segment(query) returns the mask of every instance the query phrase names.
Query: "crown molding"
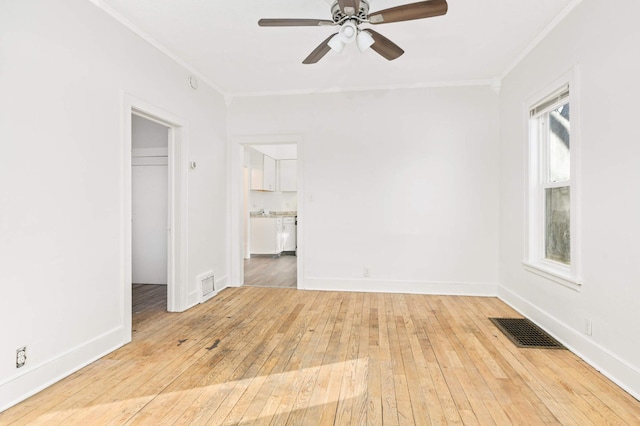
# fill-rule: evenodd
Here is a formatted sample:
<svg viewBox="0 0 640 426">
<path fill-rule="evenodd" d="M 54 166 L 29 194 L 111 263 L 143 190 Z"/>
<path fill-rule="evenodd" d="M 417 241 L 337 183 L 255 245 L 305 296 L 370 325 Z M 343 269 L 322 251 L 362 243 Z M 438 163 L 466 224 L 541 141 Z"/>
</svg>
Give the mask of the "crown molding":
<svg viewBox="0 0 640 426">
<path fill-rule="evenodd" d="M 557 15 L 551 23 L 547 25 L 543 31 L 523 50 L 498 78 L 501 82 L 505 78 L 529 55 L 552 31 L 584 0 L 573 0 Z"/>
<path fill-rule="evenodd" d="M 202 73 L 196 69 L 183 59 L 148 34 L 111 7 L 100 0 L 87 0 L 109 15 L 141 38 L 185 69 L 200 80 L 224 96 L 227 92 L 221 87 L 212 81 Z"/>
<path fill-rule="evenodd" d="M 282 96 L 320 94 L 347 93 L 373 91 L 398 90 L 407 89 L 439 88 L 450 87 L 476 87 L 480 86 L 493 87 L 496 83 L 496 79 L 480 79 L 478 80 L 446 81 L 425 82 L 408 84 L 397 84 L 377 86 L 347 87 L 337 87 L 322 89 L 302 89 L 275 91 L 253 92 L 244 92 L 230 93 L 228 96 L 236 98 L 243 97 L 257 97 Z"/>
</svg>

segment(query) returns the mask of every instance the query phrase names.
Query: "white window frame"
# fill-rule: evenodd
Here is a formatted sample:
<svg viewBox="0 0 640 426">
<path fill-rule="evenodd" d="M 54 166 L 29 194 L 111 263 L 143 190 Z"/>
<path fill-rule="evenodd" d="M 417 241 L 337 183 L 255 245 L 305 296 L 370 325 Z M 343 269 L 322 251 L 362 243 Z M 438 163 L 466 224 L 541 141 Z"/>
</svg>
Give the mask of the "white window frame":
<svg viewBox="0 0 640 426">
<path fill-rule="evenodd" d="M 580 226 L 580 193 L 579 188 L 580 178 L 579 174 L 580 168 L 579 148 L 580 142 L 579 131 L 580 127 L 578 98 L 577 67 L 532 97 L 524 106 L 527 133 L 526 138 L 527 143 L 526 174 L 525 178 L 526 214 L 525 245 L 523 264 L 525 270 L 571 289 L 579 291 L 582 285 L 581 273 Z M 543 178 L 547 171 L 546 157 L 547 141 L 539 136 L 539 122 L 537 118 L 567 102 L 570 103 L 571 115 L 570 180 L 561 182 L 547 182 Z M 546 259 L 545 250 L 545 188 L 570 186 L 570 265 Z M 565 97 L 559 96 L 568 89 L 570 93 Z M 531 113 L 536 108 L 535 114 Z"/>
</svg>

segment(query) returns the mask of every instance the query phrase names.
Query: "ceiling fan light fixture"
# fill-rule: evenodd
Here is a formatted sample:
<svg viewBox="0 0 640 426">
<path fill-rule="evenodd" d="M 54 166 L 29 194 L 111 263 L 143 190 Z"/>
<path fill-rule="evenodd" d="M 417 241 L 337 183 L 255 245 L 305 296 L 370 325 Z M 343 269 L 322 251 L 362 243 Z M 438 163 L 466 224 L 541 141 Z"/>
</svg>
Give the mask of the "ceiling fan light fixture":
<svg viewBox="0 0 640 426">
<path fill-rule="evenodd" d="M 360 51 L 363 52 L 365 51 L 373 45 L 375 41 L 370 33 L 366 31 L 360 31 L 358 34 L 356 39 L 357 45 Z"/>
<path fill-rule="evenodd" d="M 345 44 L 343 43 L 339 34 L 335 34 L 329 41 L 327 44 L 332 50 L 338 53 L 342 52 L 344 48 Z"/>
<path fill-rule="evenodd" d="M 355 40 L 358 33 L 358 29 L 356 24 L 352 21 L 348 21 L 343 24 L 342 25 L 338 34 L 339 34 L 342 43 L 347 44 L 351 43 Z"/>
<path fill-rule="evenodd" d="M 331 2 L 331 20 L 324 19 L 294 18 L 263 18 L 258 21 L 258 25 L 262 27 L 307 27 L 328 26 L 339 27 L 338 32 L 330 35 L 319 44 L 301 63 L 306 64 L 315 64 L 331 50 L 341 52 L 347 44 L 355 42 L 362 52 L 370 48 L 384 58 L 390 61 L 396 59 L 404 54 L 404 50 L 392 41 L 372 29 L 367 28 L 367 31 L 360 31 L 359 24 L 377 24 L 409 21 L 445 15 L 448 10 L 447 0 L 424 0 L 380 10 L 370 14 L 369 10 L 370 0 L 326 0 Z"/>
</svg>

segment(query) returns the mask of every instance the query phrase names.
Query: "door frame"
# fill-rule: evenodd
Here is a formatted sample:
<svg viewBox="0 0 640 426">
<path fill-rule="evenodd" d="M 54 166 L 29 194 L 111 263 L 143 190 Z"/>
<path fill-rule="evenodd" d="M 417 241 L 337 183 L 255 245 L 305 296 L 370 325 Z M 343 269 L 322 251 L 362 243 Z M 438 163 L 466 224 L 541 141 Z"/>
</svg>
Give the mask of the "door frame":
<svg viewBox="0 0 640 426">
<path fill-rule="evenodd" d="M 186 120 L 161 108 L 123 92 L 122 131 L 122 160 L 123 192 L 122 207 L 123 269 L 122 283 L 123 323 L 131 341 L 132 309 L 132 296 L 131 292 L 132 276 L 132 134 L 131 123 L 133 114 L 169 127 L 168 136 L 168 200 L 167 261 L 167 310 L 171 312 L 181 312 L 187 308 L 187 241 L 188 219 L 187 186 L 187 171 L 186 163 L 188 142 Z"/>
<path fill-rule="evenodd" d="M 254 135 L 235 135 L 230 138 L 229 161 L 229 180 L 231 185 L 230 196 L 230 209 L 229 222 L 230 236 L 229 240 L 230 248 L 230 285 L 236 287 L 242 286 L 244 282 L 244 211 L 243 207 L 244 199 L 244 146 L 253 145 L 297 144 L 297 186 L 298 202 L 297 215 L 298 219 L 297 234 L 297 289 L 306 289 L 304 278 L 304 201 L 304 153 L 303 134 L 258 134 Z"/>
</svg>

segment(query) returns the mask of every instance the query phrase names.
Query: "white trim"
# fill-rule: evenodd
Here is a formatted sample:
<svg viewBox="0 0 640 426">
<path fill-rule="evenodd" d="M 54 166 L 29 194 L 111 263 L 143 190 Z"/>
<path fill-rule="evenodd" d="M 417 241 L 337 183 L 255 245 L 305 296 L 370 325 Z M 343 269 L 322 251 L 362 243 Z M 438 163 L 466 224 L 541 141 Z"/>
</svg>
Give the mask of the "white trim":
<svg viewBox="0 0 640 426">
<path fill-rule="evenodd" d="M 27 364 L 24 371 L 0 381 L 0 412 L 9 408 L 28 398 L 119 348 L 130 341 L 126 338 L 130 334 L 131 326 L 127 329 L 120 326 L 91 339 L 49 359 L 36 364 Z"/>
<path fill-rule="evenodd" d="M 550 264 L 553 262 L 548 262 L 532 263 L 527 261 L 523 261 L 522 264 L 525 270 L 562 285 L 576 291 L 580 291 L 582 284 L 580 280 L 572 276 L 569 267 L 565 268 L 558 266 L 555 267 Z"/>
<path fill-rule="evenodd" d="M 396 281 L 367 279 L 339 279 L 306 277 L 304 290 L 329 291 L 354 292 L 399 293 L 433 295 L 447 295 L 493 297 L 497 295 L 498 283 L 478 283 L 456 282 L 405 281 L 401 280 Z"/>
<path fill-rule="evenodd" d="M 228 275 L 225 275 L 221 277 L 214 283 L 214 289 L 216 293 L 220 293 L 220 292 L 228 287 L 229 277 Z"/>
<path fill-rule="evenodd" d="M 554 110 L 560 106 L 565 104 L 567 99 L 570 98 L 570 88 L 568 83 L 559 89 L 554 93 L 539 101 L 534 105 L 530 107 L 530 117 L 535 118 Z"/>
<path fill-rule="evenodd" d="M 581 253 L 580 174 L 580 106 L 579 65 L 577 64 L 545 88 L 530 96 L 523 106 L 526 152 L 524 173 L 525 189 L 525 229 L 523 266 L 526 270 L 549 280 L 578 291 L 582 285 L 581 272 Z M 540 153 L 539 138 L 534 134 L 540 130 L 531 124 L 531 120 L 536 120 L 540 115 L 531 116 L 530 112 L 533 106 L 539 105 L 553 95 L 562 92 L 566 87 L 570 88 L 569 98 L 564 98 L 563 102 L 569 100 L 571 107 L 571 138 L 570 165 L 571 169 L 569 181 L 540 184 L 540 177 L 543 172 Z M 541 188 L 569 186 L 571 193 L 570 201 L 571 219 L 570 227 L 571 239 L 571 265 L 566 267 L 544 259 L 544 233 L 542 223 L 541 208 L 544 204 L 542 191 L 532 191 L 534 185 Z M 532 158 L 535 158 L 537 168 L 532 168 Z"/>
<path fill-rule="evenodd" d="M 282 134 L 238 134 L 231 136 L 235 143 L 243 145 L 273 145 L 298 144 L 302 139 L 302 134 L 294 133 L 286 133 Z"/>
<path fill-rule="evenodd" d="M 583 0 L 572 0 L 554 19 L 552 22 L 548 24 L 545 28 L 518 56 L 505 70 L 499 77 L 499 80 L 503 80 L 545 39 Z"/>
<path fill-rule="evenodd" d="M 188 251 L 188 192 L 188 169 L 186 165 L 188 140 L 187 135 L 187 121 L 161 108 L 146 102 L 122 91 L 123 118 L 122 123 L 123 168 L 122 172 L 123 180 L 122 230 L 123 238 L 122 296 L 123 304 L 122 312 L 124 325 L 129 331 L 128 341 L 131 341 L 131 287 L 132 265 L 131 240 L 132 236 L 131 221 L 131 191 L 132 143 L 131 120 L 132 114 L 150 119 L 168 127 L 168 174 L 169 178 L 168 193 L 168 218 L 169 228 L 168 232 L 167 309 L 172 312 L 180 312 L 188 309 L 187 294 L 188 267 L 187 269 Z"/>
<path fill-rule="evenodd" d="M 299 134 L 256 134 L 254 135 L 234 135 L 229 138 L 228 162 L 228 178 L 230 185 L 229 197 L 230 213 L 228 220 L 228 237 L 230 254 L 229 259 L 229 286 L 238 287 L 244 283 L 244 242 L 243 189 L 244 149 L 245 145 L 278 144 L 297 144 L 297 184 L 298 202 L 297 213 L 298 217 L 297 238 L 298 249 L 297 254 L 297 289 L 303 289 L 304 265 L 304 226 L 302 225 L 304 216 L 304 151 L 303 136 Z"/>
<path fill-rule="evenodd" d="M 503 286 L 498 286 L 498 298 L 525 317 L 530 319 L 559 341 L 572 352 L 612 381 L 635 398 L 640 400 L 640 370 L 629 362 L 621 358 L 594 340 L 596 333 L 592 337 L 578 331 L 572 327 L 534 305 L 522 297 Z"/>
<path fill-rule="evenodd" d="M 125 342 L 130 342 L 132 339 L 132 272 L 132 129 L 132 107 L 127 95 L 122 91 L 121 96 L 122 100 L 121 127 L 122 160 L 121 177 L 122 198 L 121 203 L 121 235 L 122 241 L 121 284 L 120 291 L 121 303 L 121 322 L 124 328 Z"/>
<path fill-rule="evenodd" d="M 349 93 L 356 92 L 407 89 L 433 88 L 452 87 L 490 87 L 495 91 L 500 86 L 495 79 L 480 79 L 476 80 L 440 81 L 425 82 L 406 84 L 396 84 L 369 86 L 355 87 L 348 88 L 342 87 L 333 87 L 321 89 L 315 88 L 274 91 L 252 92 L 238 92 L 225 94 L 225 97 L 255 97 L 278 96 L 301 95 L 336 93 Z"/>
<path fill-rule="evenodd" d="M 572 69 L 570 82 L 572 89 L 571 98 L 571 163 L 570 168 L 571 190 L 571 209 L 573 214 L 570 226 L 570 230 L 573 239 L 571 247 L 572 269 L 572 275 L 575 280 L 582 285 L 582 200 L 581 194 L 582 189 L 581 166 L 582 162 L 581 151 L 582 142 L 581 135 L 581 130 L 582 126 L 581 119 L 581 92 L 580 67 L 578 63 Z"/>
<path fill-rule="evenodd" d="M 572 184 L 571 185 L 571 180 L 565 180 L 567 181 L 548 182 L 541 184 L 541 188 L 544 189 L 555 189 L 560 188 L 567 187 L 571 188 Z"/>
<path fill-rule="evenodd" d="M 403 84 L 368 86 L 353 88 L 333 87 L 319 90 L 314 88 L 276 91 L 250 92 L 231 92 L 225 90 L 179 56 L 133 23 L 106 3 L 100 0 L 88 0 L 100 9 L 164 54 L 209 86 L 224 96 L 228 108 L 234 97 L 256 97 L 286 95 L 300 95 L 320 93 L 346 93 L 350 92 L 424 88 L 441 87 L 495 86 L 496 79 L 487 79 L 421 82 L 412 84 Z"/>
<path fill-rule="evenodd" d="M 144 40 L 152 46 L 157 49 L 192 74 L 215 90 L 222 94 L 224 93 L 224 90 L 180 57 L 134 24 L 110 6 L 100 0 L 87 0 L 103 11 Z M 189 84 L 189 79 L 185 79 L 185 83 Z M 160 124 L 164 124 L 162 121 Z"/>
<path fill-rule="evenodd" d="M 420 82 L 421 83 L 367 86 L 353 88 L 333 87 L 319 90 L 315 88 L 288 90 L 277 90 L 257 92 L 229 92 L 224 89 L 175 53 L 148 34 L 110 6 L 101 0 L 87 0 L 154 47 L 212 88 L 224 96 L 228 108 L 234 97 L 257 97 L 287 95 L 301 95 L 323 93 L 344 93 L 364 91 L 373 91 L 403 89 L 451 87 L 490 86 L 494 92 L 499 93 L 501 83 L 515 67 L 523 61 L 583 0 L 572 0 L 554 19 L 517 57 L 499 76 L 491 79 L 461 80 Z"/>
<path fill-rule="evenodd" d="M 188 198 L 187 135 L 186 122 L 178 118 L 161 115 L 159 110 L 157 116 L 171 120 L 169 132 L 169 230 L 169 246 L 172 251 L 168 254 L 172 260 L 168 265 L 168 280 L 175 285 L 168 287 L 167 308 L 169 312 L 182 312 L 190 307 L 187 296 L 188 270 Z"/>
</svg>

